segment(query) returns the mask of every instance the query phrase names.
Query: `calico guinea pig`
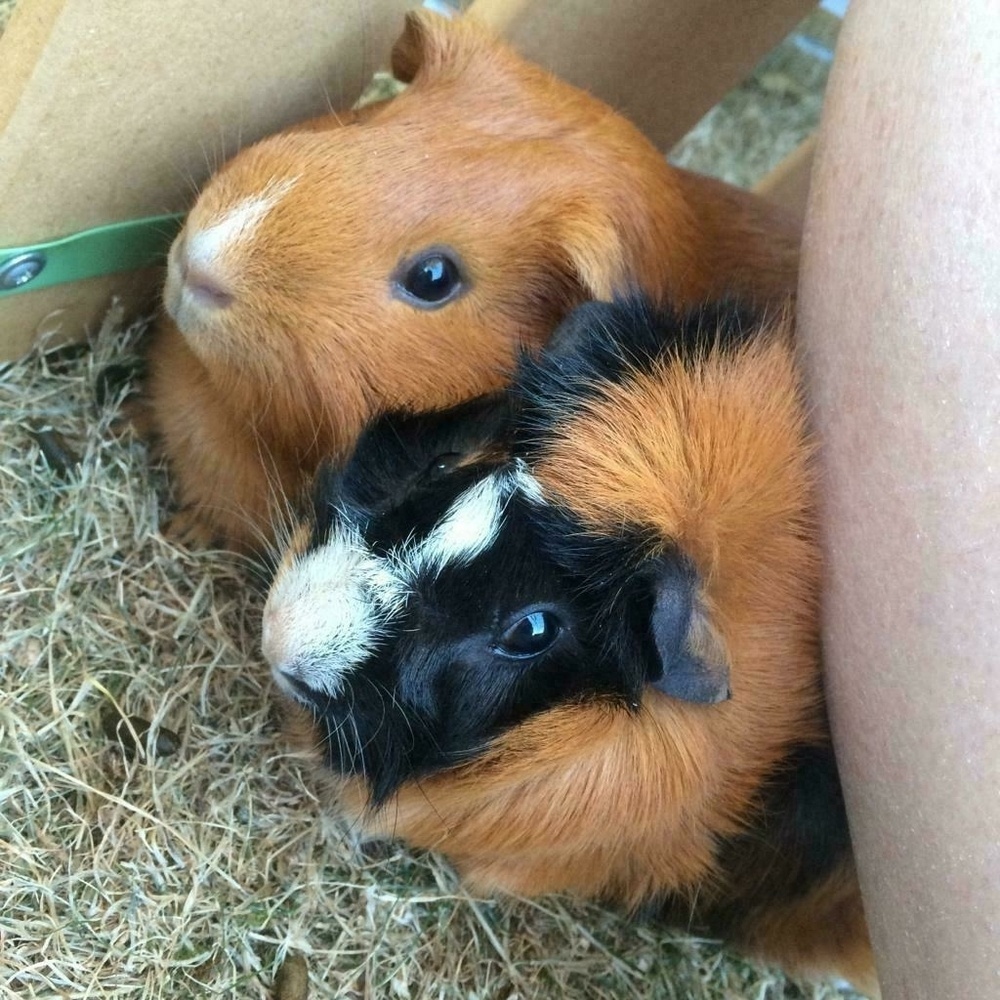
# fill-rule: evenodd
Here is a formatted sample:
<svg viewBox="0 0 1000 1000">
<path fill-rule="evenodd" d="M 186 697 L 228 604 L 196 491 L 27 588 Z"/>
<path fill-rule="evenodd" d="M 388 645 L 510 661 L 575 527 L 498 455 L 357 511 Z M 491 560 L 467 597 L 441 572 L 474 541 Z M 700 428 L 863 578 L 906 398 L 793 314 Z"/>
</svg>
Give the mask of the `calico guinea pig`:
<svg viewBox="0 0 1000 1000">
<path fill-rule="evenodd" d="M 637 130 L 603 103 L 526 62 L 475 24 L 418 10 L 408 16 L 391 64 L 409 87 L 399 98 L 353 113 L 312 120 L 251 146 L 234 157 L 206 184 L 170 251 L 164 298 L 167 313 L 153 336 L 147 392 L 151 428 L 171 466 L 179 512 L 172 529 L 183 541 L 247 547 L 268 539 L 288 497 L 308 485 L 321 458 L 346 456 L 368 418 L 387 407 L 437 408 L 495 389 L 521 346 L 538 346 L 572 306 L 630 283 L 672 303 L 689 303 L 722 291 L 770 302 L 794 290 L 799 230 L 778 209 L 729 186 L 673 168 Z"/>
<path fill-rule="evenodd" d="M 800 974 L 837 974 L 872 992 L 878 989 L 822 699 L 817 630 L 818 554 L 811 451 L 787 313 L 762 323 L 730 309 L 702 310 L 681 319 L 634 300 L 582 306 L 564 322 L 538 358 L 523 357 L 511 391 L 437 413 L 388 415 L 369 426 L 345 467 L 318 476 L 312 517 L 300 526 L 273 582 L 264 613 L 263 650 L 289 703 L 296 738 L 314 750 L 347 818 L 363 830 L 445 853 L 474 890 L 533 894 L 565 890 L 656 912 L 680 927 L 720 937 Z"/>
</svg>

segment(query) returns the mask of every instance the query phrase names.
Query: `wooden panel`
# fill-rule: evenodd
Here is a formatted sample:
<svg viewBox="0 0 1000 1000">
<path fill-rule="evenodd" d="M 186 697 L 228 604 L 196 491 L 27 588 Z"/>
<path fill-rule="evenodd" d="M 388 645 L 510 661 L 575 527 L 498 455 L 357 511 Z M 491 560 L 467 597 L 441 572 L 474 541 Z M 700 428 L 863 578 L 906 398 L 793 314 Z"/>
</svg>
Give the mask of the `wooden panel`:
<svg viewBox="0 0 1000 1000">
<path fill-rule="evenodd" d="M 670 148 L 808 13 L 815 7 L 815 0 L 618 0 L 612 3 L 601 0 L 475 0 L 469 10 L 479 19 L 499 29 L 525 55 L 545 65 L 564 78 L 596 94 L 632 119 L 663 149 Z"/>
<path fill-rule="evenodd" d="M 0 247 L 35 243 L 107 223 L 184 209 L 195 188 L 222 159 L 239 147 L 290 122 L 353 102 L 373 70 L 384 64 L 412 0 L 285 0 L 278 14 L 266 0 L 155 0 L 21 0 L 0 42 Z M 51 311 L 54 288 L 0 299 L 0 358 L 15 356 Z M 97 283 L 77 286 L 90 314 Z M 108 288 L 128 292 L 131 281 L 126 274 L 110 281 Z M 65 292 L 55 296 L 67 308 L 76 308 Z"/>
</svg>

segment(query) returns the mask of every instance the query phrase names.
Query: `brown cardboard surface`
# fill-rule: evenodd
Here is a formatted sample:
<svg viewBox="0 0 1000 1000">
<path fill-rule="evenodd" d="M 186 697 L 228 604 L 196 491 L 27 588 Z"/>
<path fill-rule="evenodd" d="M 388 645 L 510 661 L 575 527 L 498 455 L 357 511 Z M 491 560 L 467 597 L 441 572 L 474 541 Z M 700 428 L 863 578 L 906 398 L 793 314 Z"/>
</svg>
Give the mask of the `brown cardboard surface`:
<svg viewBox="0 0 1000 1000">
<path fill-rule="evenodd" d="M 0 44 L 0 247 L 43 241 L 106 223 L 184 209 L 198 183 L 237 148 L 289 122 L 353 102 L 373 70 L 385 62 L 411 0 L 288 0 L 277 8 L 260 0 L 21 0 Z M 674 143 L 813 6 L 813 0 L 617 0 L 475 0 L 473 14 L 502 32 L 526 55 L 604 98 L 635 120 L 665 149 Z M 19 355 L 59 301 L 65 330 L 81 318 L 100 318 L 102 289 L 134 298 L 148 286 L 126 274 L 58 289 L 27 292 L 0 300 L 0 359 Z"/>
<path fill-rule="evenodd" d="M 787 156 L 771 171 L 760 180 L 753 190 L 771 200 L 784 205 L 804 218 L 816 145 L 816 138 L 814 134 L 801 143 L 794 151 Z"/>
<path fill-rule="evenodd" d="M 542 63 L 560 76 L 591 91 L 631 118 L 663 149 L 670 148 L 815 6 L 815 0 L 615 0 L 475 0 L 470 9 L 475 17 L 499 29 L 523 54 Z"/>
<path fill-rule="evenodd" d="M 277 6 L 257 0 L 21 0 L 0 42 L 0 247 L 39 242 L 102 224 L 184 209 L 198 183 L 233 150 L 294 120 L 353 103 L 373 71 L 385 63 L 412 0 L 289 0 Z M 67 307 L 67 293 L 26 292 L 0 300 L 0 358 L 17 356 L 57 299 Z M 80 284 L 81 315 L 92 315 L 95 283 Z M 126 293 L 134 284 L 127 274 L 107 281 L 107 288 Z"/>
<path fill-rule="evenodd" d="M 85 332 L 98 330 L 114 299 L 121 303 L 127 316 L 134 316 L 155 308 L 163 276 L 161 267 L 133 272 L 126 276 L 115 275 L 55 286 L 11 297 L 0 304 L 0 341 L 8 359 L 23 355 L 40 339 L 48 349 L 81 338 Z"/>
</svg>

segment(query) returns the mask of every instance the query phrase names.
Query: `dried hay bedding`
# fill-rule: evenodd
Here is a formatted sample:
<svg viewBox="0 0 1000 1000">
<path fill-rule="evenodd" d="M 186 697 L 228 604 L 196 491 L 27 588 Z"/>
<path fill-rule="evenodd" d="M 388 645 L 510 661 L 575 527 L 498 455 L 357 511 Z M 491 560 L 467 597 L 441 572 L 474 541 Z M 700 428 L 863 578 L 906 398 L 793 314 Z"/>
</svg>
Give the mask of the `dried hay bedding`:
<svg viewBox="0 0 1000 1000">
<path fill-rule="evenodd" d="M 318 809 L 306 766 L 287 751 L 276 725 L 274 696 L 256 645 L 261 598 L 250 569 L 227 554 L 184 552 L 158 533 L 165 484 L 139 440 L 113 432 L 114 400 L 100 410 L 93 400 L 98 373 L 135 344 L 137 329 L 122 333 L 109 322 L 90 351 L 33 355 L 0 373 L 0 501 L 4 525 L 0 550 L 0 877 L 0 997 L 269 997 L 277 969 L 290 951 L 307 958 L 313 997 L 488 998 L 704 998 L 834 996 L 830 988 L 800 988 L 709 945 L 569 900 L 498 901 L 469 898 L 441 859 L 413 855 L 395 845 L 373 849 Z M 111 705 L 153 725 L 135 758 L 105 731 Z M 57 429 L 81 459 L 76 469 L 50 469 L 32 432 L 45 424 Z M 177 733 L 180 747 L 171 756 L 149 756 L 159 726 Z"/>
</svg>

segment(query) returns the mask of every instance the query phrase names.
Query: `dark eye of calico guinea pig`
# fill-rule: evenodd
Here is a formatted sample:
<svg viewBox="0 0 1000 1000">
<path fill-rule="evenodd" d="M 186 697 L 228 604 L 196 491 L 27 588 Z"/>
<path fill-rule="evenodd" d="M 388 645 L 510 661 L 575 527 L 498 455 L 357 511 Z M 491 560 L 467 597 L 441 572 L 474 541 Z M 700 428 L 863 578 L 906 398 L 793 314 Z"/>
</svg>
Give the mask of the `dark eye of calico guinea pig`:
<svg viewBox="0 0 1000 1000">
<path fill-rule="evenodd" d="M 327 764 L 337 772 L 366 779 L 374 805 L 385 801 L 404 781 L 469 760 L 500 733 L 546 708 L 583 699 L 609 699 L 635 711 L 646 683 L 685 701 L 712 703 L 728 698 L 728 676 L 721 649 L 713 648 L 690 563 L 634 528 L 612 538 L 593 536 L 566 509 L 549 505 L 524 460 L 511 454 L 516 419 L 509 396 L 500 394 L 431 414 L 387 414 L 368 428 L 343 470 L 324 469 L 317 478 L 309 539 L 279 570 L 265 610 L 263 646 L 280 688 L 310 709 L 326 733 Z"/>
</svg>

